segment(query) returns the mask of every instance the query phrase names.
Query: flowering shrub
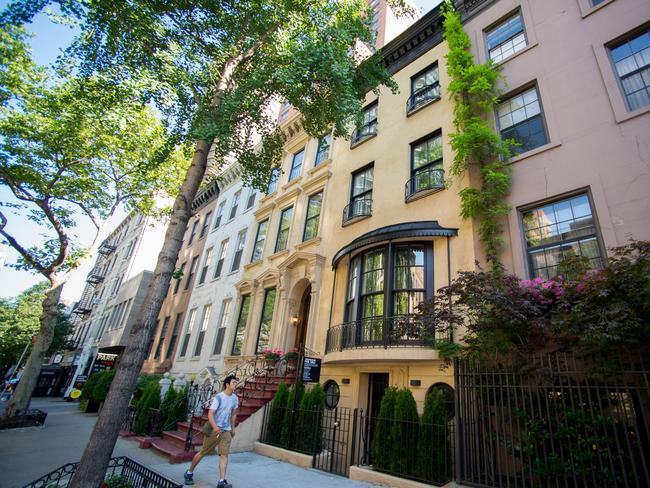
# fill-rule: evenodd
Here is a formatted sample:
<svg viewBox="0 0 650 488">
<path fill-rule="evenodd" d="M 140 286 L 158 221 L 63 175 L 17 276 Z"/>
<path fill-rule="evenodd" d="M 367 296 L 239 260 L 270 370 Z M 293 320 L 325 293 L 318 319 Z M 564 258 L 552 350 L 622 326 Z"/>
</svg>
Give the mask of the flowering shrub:
<svg viewBox="0 0 650 488">
<path fill-rule="evenodd" d="M 299 353 L 297 348 L 291 348 L 284 354 L 284 358 L 289 361 L 296 361 L 299 357 Z"/>
<path fill-rule="evenodd" d="M 440 289 L 433 298 L 420 304 L 422 319 L 431 333 L 439 337 L 452 336 L 462 341 L 435 343 L 442 357 L 448 359 L 455 355 L 468 356 L 518 356 L 545 349 L 571 350 L 586 355 L 601 355 L 634 349 L 642 351 L 650 345 L 650 242 L 634 241 L 625 246 L 611 249 L 607 265 L 601 270 L 589 270 L 545 280 L 540 278 L 521 280 L 516 276 L 483 271 L 463 272 L 448 286 Z"/>
<path fill-rule="evenodd" d="M 265 360 L 272 361 L 276 361 L 280 359 L 284 354 L 284 353 L 281 349 L 273 348 L 274 349 L 269 348 L 265 348 L 262 352 L 261 354 Z"/>
</svg>

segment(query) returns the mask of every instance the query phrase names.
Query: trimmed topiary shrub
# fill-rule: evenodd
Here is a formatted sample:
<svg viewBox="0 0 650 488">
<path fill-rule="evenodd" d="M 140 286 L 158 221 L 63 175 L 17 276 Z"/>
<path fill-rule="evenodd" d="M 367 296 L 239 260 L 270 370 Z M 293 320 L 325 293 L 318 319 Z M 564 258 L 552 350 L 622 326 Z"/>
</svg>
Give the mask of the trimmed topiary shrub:
<svg viewBox="0 0 650 488">
<path fill-rule="evenodd" d="M 281 382 L 270 406 L 270 413 L 268 419 L 266 437 L 266 442 L 273 444 L 282 444 L 282 432 L 289 393 L 289 389 L 285 383 Z"/>
<path fill-rule="evenodd" d="M 371 462 L 374 468 L 381 470 L 385 470 L 389 468 L 390 464 L 390 458 L 393 451 L 392 427 L 398 388 L 390 387 L 386 389 L 380 405 L 380 410 L 377 418 L 372 436 L 371 453 Z M 374 420 L 370 419 L 371 423 Z"/>
<path fill-rule="evenodd" d="M 281 444 L 289 449 L 295 446 L 296 431 L 295 426 L 296 421 L 294 409 L 297 409 L 299 406 L 305 391 L 305 387 L 301 382 L 297 382 L 290 388 L 287 400 L 287 406 L 284 416 L 281 437 Z"/>
<path fill-rule="evenodd" d="M 99 373 L 99 377 L 92 391 L 92 397 L 95 401 L 100 403 L 104 401 L 106 398 L 111 385 L 116 373 L 116 369 L 110 369 Z"/>
<path fill-rule="evenodd" d="M 395 402 L 394 421 L 392 425 L 392 432 L 391 436 L 392 442 L 392 453 L 390 461 L 390 471 L 408 476 L 413 476 L 416 472 L 416 466 L 417 446 L 419 431 L 419 417 L 415 400 L 410 389 L 404 388 L 397 391 Z"/>
<path fill-rule="evenodd" d="M 304 393 L 300 403 L 299 412 L 296 421 L 296 444 L 295 446 L 298 451 L 312 454 L 320 452 L 322 439 L 322 419 L 325 402 L 325 393 L 320 384 L 317 383 Z"/>
<path fill-rule="evenodd" d="M 426 395 L 423 415 L 421 421 L 418 443 L 417 456 L 418 477 L 431 482 L 446 482 L 451 474 L 451 447 L 447 423 L 447 415 L 444 395 L 439 390 L 435 388 Z"/>
<path fill-rule="evenodd" d="M 149 408 L 158 409 L 160 406 L 160 387 L 158 383 L 154 382 L 150 382 L 145 387 L 142 395 L 136 403 L 137 412 L 133 428 L 135 433 L 139 435 L 148 434 L 155 434 L 155 432 L 147 432 L 150 421 L 150 415 Z"/>
</svg>

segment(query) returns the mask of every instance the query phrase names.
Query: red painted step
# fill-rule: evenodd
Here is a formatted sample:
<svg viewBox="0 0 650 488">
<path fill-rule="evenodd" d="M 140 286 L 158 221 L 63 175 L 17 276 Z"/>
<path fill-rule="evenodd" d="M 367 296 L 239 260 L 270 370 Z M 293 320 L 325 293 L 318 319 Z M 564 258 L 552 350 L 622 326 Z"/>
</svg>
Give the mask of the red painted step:
<svg viewBox="0 0 650 488">
<path fill-rule="evenodd" d="M 151 447 L 162 454 L 166 455 L 169 459 L 169 462 L 173 464 L 181 463 L 189 461 L 193 458 L 196 453 L 196 450 L 185 451 L 184 447 L 180 447 L 171 441 L 160 438 L 154 438 L 151 443 Z"/>
</svg>

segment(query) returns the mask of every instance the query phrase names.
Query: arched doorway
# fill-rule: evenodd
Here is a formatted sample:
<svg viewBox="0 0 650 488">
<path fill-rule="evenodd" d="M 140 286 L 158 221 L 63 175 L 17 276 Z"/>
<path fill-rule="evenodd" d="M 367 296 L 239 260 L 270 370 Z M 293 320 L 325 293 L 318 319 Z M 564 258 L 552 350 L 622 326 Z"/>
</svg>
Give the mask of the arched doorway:
<svg viewBox="0 0 650 488">
<path fill-rule="evenodd" d="M 299 314 L 296 326 L 295 338 L 293 347 L 297 348 L 301 348 L 305 345 L 307 336 L 308 323 L 311 301 L 311 284 L 309 284 L 303 292 L 300 302 L 299 309 Z"/>
</svg>

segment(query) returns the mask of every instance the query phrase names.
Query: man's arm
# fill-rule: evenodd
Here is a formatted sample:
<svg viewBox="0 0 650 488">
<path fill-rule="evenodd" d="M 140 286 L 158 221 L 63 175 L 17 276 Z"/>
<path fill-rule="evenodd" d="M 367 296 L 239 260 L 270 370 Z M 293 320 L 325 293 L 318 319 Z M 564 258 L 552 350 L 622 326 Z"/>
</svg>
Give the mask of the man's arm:
<svg viewBox="0 0 650 488">
<path fill-rule="evenodd" d="M 216 410 L 212 409 L 210 409 L 208 413 L 208 420 L 212 428 L 216 434 L 220 434 L 221 433 L 221 429 L 217 426 L 214 416 Z"/>
<path fill-rule="evenodd" d="M 236 425 L 236 420 L 238 409 L 238 407 L 232 411 L 231 418 L 231 423 L 230 421 L 231 427 L 231 434 L 234 438 Z"/>
</svg>

